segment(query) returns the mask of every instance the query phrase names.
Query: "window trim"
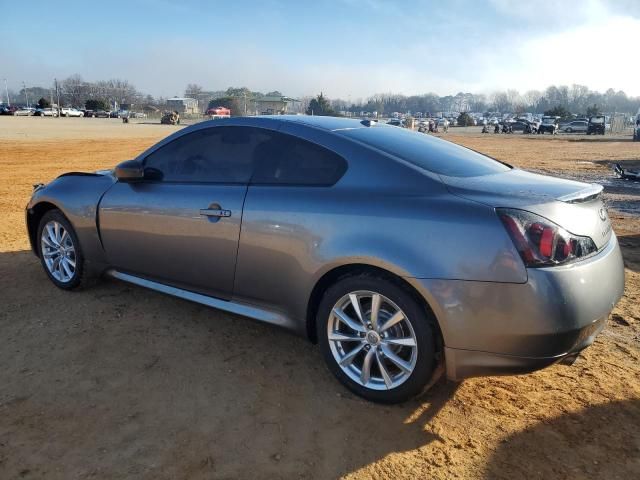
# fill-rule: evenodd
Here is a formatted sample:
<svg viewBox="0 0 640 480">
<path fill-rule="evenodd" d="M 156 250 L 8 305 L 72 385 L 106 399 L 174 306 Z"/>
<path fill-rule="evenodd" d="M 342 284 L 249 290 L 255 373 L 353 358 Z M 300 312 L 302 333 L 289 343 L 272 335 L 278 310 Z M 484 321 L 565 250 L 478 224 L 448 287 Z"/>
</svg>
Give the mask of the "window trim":
<svg viewBox="0 0 640 480">
<path fill-rule="evenodd" d="M 255 165 L 252 165 L 251 174 L 247 182 L 198 181 L 183 181 L 148 179 L 143 177 L 139 183 L 152 184 L 197 185 L 211 185 L 269 187 L 290 187 L 307 188 L 311 187 L 328 188 L 335 186 L 344 176 L 348 171 L 350 167 L 349 163 L 344 156 L 325 146 L 302 137 L 291 133 L 264 127 L 244 125 L 219 125 L 200 128 L 185 133 L 159 146 L 144 156 L 141 163 L 144 172 L 148 158 L 152 155 L 187 136 L 201 131 L 223 128 L 246 128 L 264 131 L 291 137 L 299 141 L 309 143 L 334 155 L 342 161 L 344 166 L 344 170 L 333 183 L 329 184 L 285 183 L 254 183 Z"/>
</svg>

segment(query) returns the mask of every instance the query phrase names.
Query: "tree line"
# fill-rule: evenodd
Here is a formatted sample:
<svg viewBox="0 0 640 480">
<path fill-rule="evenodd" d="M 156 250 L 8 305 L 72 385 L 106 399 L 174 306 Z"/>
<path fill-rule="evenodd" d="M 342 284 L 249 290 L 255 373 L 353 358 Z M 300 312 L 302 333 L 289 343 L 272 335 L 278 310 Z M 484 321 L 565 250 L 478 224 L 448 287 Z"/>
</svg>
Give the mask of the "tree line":
<svg viewBox="0 0 640 480">
<path fill-rule="evenodd" d="M 380 115 L 389 115 L 394 112 L 411 113 L 461 112 L 542 113 L 559 107 L 567 112 L 582 114 L 595 111 L 607 113 L 636 113 L 640 107 L 640 97 L 628 96 L 624 91 L 609 89 L 604 92 L 594 91 L 583 85 L 575 84 L 570 86 L 550 86 L 543 91 L 531 90 L 523 93 L 510 89 L 489 94 L 458 93 L 454 95 L 440 96 L 434 93 L 409 96 L 395 93 L 381 93 L 353 102 L 338 98 L 330 99 L 322 94 L 315 97 L 303 97 L 299 110 L 317 115 L 350 112 L 356 114 L 363 112 L 376 112 Z M 148 105 L 164 108 L 166 98 L 144 94 L 126 80 L 114 79 L 89 82 L 76 73 L 48 87 L 32 87 L 10 92 L 11 102 L 21 104 L 28 100 L 33 106 L 41 97 L 57 104 L 58 95 L 62 106 L 85 106 L 88 100 L 101 101 L 108 105 L 127 103 L 141 105 Z M 197 99 L 201 108 L 223 106 L 231 109 L 234 115 L 252 114 L 256 100 L 264 96 L 282 96 L 281 92 L 275 91 L 264 93 L 244 87 L 230 87 L 225 90 L 207 91 L 197 83 L 189 83 L 184 90 L 184 96 Z"/>
<path fill-rule="evenodd" d="M 591 90 L 587 86 L 575 84 L 571 86 L 550 86 L 543 91 L 530 90 L 522 94 L 514 89 L 498 91 L 488 95 L 459 92 L 455 95 L 439 96 L 433 93 L 409 96 L 398 94 L 377 94 L 358 102 L 350 103 L 341 99 L 335 99 L 330 102 L 333 110 L 357 113 L 362 111 L 376 112 L 380 115 L 388 115 L 394 112 L 411 113 L 462 112 L 541 113 L 559 107 L 573 113 L 587 113 L 588 110 L 604 112 L 636 113 L 640 107 L 640 97 L 627 96 L 626 92 L 609 89 L 603 93 Z"/>
</svg>

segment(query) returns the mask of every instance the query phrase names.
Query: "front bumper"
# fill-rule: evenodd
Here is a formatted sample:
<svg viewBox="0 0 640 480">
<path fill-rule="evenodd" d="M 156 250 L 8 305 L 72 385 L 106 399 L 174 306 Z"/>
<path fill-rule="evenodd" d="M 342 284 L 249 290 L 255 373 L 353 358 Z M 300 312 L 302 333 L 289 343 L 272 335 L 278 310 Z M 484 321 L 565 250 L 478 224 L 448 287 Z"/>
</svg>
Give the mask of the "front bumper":
<svg viewBox="0 0 640 480">
<path fill-rule="evenodd" d="M 414 286 L 425 296 L 438 320 L 445 342 L 445 359 L 448 379 L 457 380 L 475 376 L 531 372 L 573 356 L 592 343 L 603 328 L 610 312 L 624 293 L 624 265 L 616 236 L 612 235 L 610 242 L 596 255 L 581 262 L 565 266 L 528 269 L 528 281 L 522 284 L 428 279 L 410 279 Z"/>
</svg>

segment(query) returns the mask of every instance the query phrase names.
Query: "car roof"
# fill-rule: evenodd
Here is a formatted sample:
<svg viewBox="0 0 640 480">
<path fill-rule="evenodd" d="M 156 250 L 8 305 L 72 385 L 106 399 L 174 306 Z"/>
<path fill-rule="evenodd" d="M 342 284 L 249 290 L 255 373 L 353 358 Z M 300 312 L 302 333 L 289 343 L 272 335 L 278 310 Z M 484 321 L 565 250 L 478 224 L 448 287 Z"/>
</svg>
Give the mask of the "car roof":
<svg viewBox="0 0 640 480">
<path fill-rule="evenodd" d="M 240 117 L 235 117 L 220 119 L 210 120 L 196 124 L 187 128 L 190 130 L 197 125 L 200 128 L 207 126 L 240 125 L 262 127 L 279 123 L 293 123 L 329 131 L 358 128 L 367 128 L 372 120 L 353 119 L 341 117 L 321 116 L 299 115 L 258 115 L 260 116 Z"/>
</svg>

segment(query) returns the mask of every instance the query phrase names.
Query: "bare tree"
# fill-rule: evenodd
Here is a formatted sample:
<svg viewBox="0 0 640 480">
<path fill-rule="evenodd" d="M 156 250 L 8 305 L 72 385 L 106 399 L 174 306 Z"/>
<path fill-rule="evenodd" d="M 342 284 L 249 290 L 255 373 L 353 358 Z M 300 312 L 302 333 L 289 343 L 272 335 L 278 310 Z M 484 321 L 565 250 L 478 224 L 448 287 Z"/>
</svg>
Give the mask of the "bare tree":
<svg viewBox="0 0 640 480">
<path fill-rule="evenodd" d="M 199 99 L 199 97 L 202 93 L 204 88 L 200 85 L 193 83 L 191 83 L 186 86 L 184 94 L 185 97 Z"/>
</svg>

